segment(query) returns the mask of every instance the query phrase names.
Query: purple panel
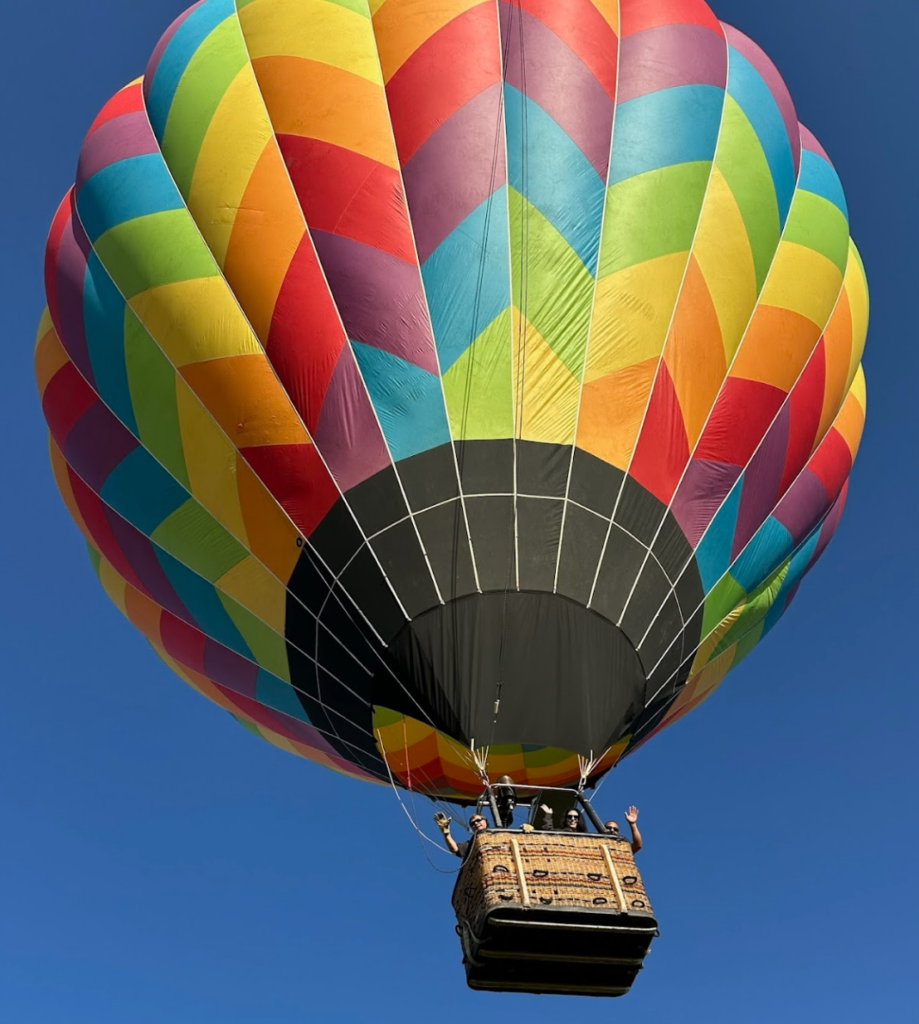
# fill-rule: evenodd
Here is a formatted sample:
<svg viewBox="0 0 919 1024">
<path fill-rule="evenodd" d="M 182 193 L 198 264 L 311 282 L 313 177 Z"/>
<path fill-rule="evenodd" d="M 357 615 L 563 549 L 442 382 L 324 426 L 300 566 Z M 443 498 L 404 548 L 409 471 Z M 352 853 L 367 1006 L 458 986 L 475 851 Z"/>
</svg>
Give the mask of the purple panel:
<svg viewBox="0 0 919 1024">
<path fill-rule="evenodd" d="M 740 467 L 730 464 L 713 461 L 694 459 L 689 464 L 673 501 L 671 511 L 694 550 L 724 499 L 730 491 L 740 474 Z"/>
<path fill-rule="evenodd" d="M 63 452 L 67 462 L 93 491 L 99 494 L 112 470 L 128 455 L 138 447 L 139 443 L 113 415 L 101 401 L 96 401 L 78 419 L 68 434 L 64 444 Z"/>
<path fill-rule="evenodd" d="M 722 22 L 722 27 L 730 45 L 749 61 L 761 76 L 775 99 L 784 122 L 792 150 L 795 173 L 797 175 L 800 164 L 801 141 L 797 116 L 791 96 L 781 76 L 767 55 L 751 40 L 733 27 Z"/>
<path fill-rule="evenodd" d="M 810 469 L 805 469 L 794 482 L 779 504 L 774 514 L 775 518 L 789 531 L 796 546 L 802 542 L 827 509 L 828 497 L 821 481 Z"/>
<path fill-rule="evenodd" d="M 834 535 L 840 521 L 845 504 L 848 486 L 847 480 L 840 493 L 823 522 L 816 547 L 808 566 L 808 571 L 820 557 Z"/>
<path fill-rule="evenodd" d="M 210 678 L 225 687 L 252 700 L 256 699 L 256 682 L 258 674 L 258 666 L 210 637 L 206 637 L 203 657 L 204 673 Z"/>
<path fill-rule="evenodd" d="M 744 473 L 740 504 L 731 555 L 732 560 L 736 558 L 756 532 L 774 510 L 782 479 L 787 452 L 790 417 L 790 404 L 786 401 L 766 434 Z"/>
<path fill-rule="evenodd" d="M 64 349 L 80 372 L 95 390 L 96 385 L 88 351 L 84 322 L 83 301 L 87 262 L 91 249 L 88 239 L 73 214 L 73 195 L 71 192 L 71 212 L 62 234 L 55 267 L 58 321 L 55 325 Z"/>
<path fill-rule="evenodd" d="M 419 270 L 416 266 L 360 242 L 314 229 L 312 235 L 316 251 L 349 338 L 386 351 L 437 375 L 438 367 Z"/>
<path fill-rule="evenodd" d="M 798 126 L 800 134 L 802 147 L 817 154 L 832 166 L 832 162 L 825 150 L 810 130 L 800 123 Z"/>
<path fill-rule="evenodd" d="M 696 84 L 707 84 L 725 88 L 727 80 L 727 44 L 708 28 L 692 24 L 668 24 L 647 29 L 626 37 L 621 42 L 618 98 L 620 103 L 666 88 Z"/>
<path fill-rule="evenodd" d="M 536 103 L 552 117 L 585 155 L 602 180 L 606 181 L 609 161 L 613 111 L 613 103 L 602 85 L 574 51 L 543 23 L 526 12 L 503 2 L 501 9 L 503 43 L 506 50 L 506 82 Z M 513 14 L 513 24 L 508 22 Z"/>
<path fill-rule="evenodd" d="M 501 83 L 496 83 L 462 106 L 427 139 L 403 168 L 403 177 L 419 259 L 422 264 L 451 231 L 474 209 L 506 181 L 505 148 L 502 140 L 496 136 L 496 127 L 501 111 Z"/>
<path fill-rule="evenodd" d="M 77 194 L 87 179 L 100 170 L 116 162 L 136 156 L 158 152 L 158 147 L 145 112 L 135 111 L 105 122 L 86 139 L 81 150 L 77 168 L 76 187 Z"/>
<path fill-rule="evenodd" d="M 351 347 L 347 344 L 340 355 L 324 398 L 313 440 L 321 456 L 328 466 L 340 489 L 345 491 L 372 475 L 391 462 L 363 381 L 357 369 Z"/>
<path fill-rule="evenodd" d="M 278 721 L 278 723 L 298 741 L 317 749 L 341 763 L 351 766 L 350 762 L 345 761 L 316 728 L 272 708 L 266 708 L 267 712 Z"/>
<path fill-rule="evenodd" d="M 152 542 L 113 510 L 106 506 L 105 513 L 106 519 L 122 552 L 149 595 L 155 602 L 188 624 L 198 628 L 198 624 L 175 592 L 157 557 Z"/>
</svg>

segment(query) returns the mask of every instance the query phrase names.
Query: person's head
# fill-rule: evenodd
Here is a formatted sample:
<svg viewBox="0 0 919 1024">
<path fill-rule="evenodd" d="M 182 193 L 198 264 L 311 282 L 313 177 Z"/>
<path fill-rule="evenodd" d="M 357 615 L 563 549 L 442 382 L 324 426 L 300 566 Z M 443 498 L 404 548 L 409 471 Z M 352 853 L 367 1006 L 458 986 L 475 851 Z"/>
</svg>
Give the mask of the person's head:
<svg viewBox="0 0 919 1024">
<path fill-rule="evenodd" d="M 578 831 L 580 828 L 580 812 L 576 809 L 571 808 L 565 814 L 565 822 L 564 826 L 565 830 L 574 831 Z"/>
<path fill-rule="evenodd" d="M 473 814 L 468 821 L 473 834 L 476 834 L 487 829 L 488 825 L 487 821 L 481 814 Z"/>
<path fill-rule="evenodd" d="M 619 827 L 617 822 L 613 820 L 605 821 L 605 825 L 604 825 L 606 833 L 612 835 L 619 835 Z"/>
<path fill-rule="evenodd" d="M 511 776 L 505 774 L 498 778 L 497 783 L 500 785 L 512 785 L 514 784 L 513 780 Z"/>
</svg>

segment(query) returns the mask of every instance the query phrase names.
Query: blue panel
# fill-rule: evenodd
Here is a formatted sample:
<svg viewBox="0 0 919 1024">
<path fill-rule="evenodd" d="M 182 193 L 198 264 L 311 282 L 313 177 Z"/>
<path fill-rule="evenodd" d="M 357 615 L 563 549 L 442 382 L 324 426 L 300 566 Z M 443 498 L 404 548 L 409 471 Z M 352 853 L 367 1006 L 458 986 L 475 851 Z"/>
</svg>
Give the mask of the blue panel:
<svg viewBox="0 0 919 1024">
<path fill-rule="evenodd" d="M 285 682 L 261 668 L 257 674 L 255 695 L 258 702 L 276 711 L 284 714 L 306 724 L 311 724 L 309 719 L 293 688 Z"/>
<path fill-rule="evenodd" d="M 638 97 L 620 104 L 616 111 L 609 182 L 610 186 L 641 173 L 680 163 L 713 160 L 720 125 L 725 91 L 712 85 L 689 85 L 669 88 Z"/>
<path fill-rule="evenodd" d="M 819 155 L 811 151 L 804 150 L 802 154 L 802 163 L 799 184 L 800 188 L 821 196 L 835 205 L 848 220 L 848 211 L 844 193 L 840 180 L 832 166 Z"/>
<path fill-rule="evenodd" d="M 107 166 L 87 179 L 76 198 L 76 206 L 79 219 L 92 242 L 107 230 L 126 221 L 157 212 L 184 207 L 184 203 L 159 152 L 129 158 Z"/>
<path fill-rule="evenodd" d="M 729 93 L 737 102 L 750 122 L 762 146 L 771 174 L 775 188 L 780 224 L 784 224 L 789 210 L 795 186 L 795 174 L 793 154 L 786 126 L 780 110 L 769 88 L 759 73 L 747 59 L 734 48 L 730 48 L 728 89 Z"/>
<path fill-rule="evenodd" d="M 451 439 L 445 413 L 442 385 L 438 377 L 400 358 L 382 350 L 356 341 L 350 341 L 393 459 L 397 461 L 447 442 Z"/>
<path fill-rule="evenodd" d="M 695 552 L 695 557 L 705 594 L 709 593 L 728 568 L 731 560 L 731 553 L 740 501 L 741 487 L 738 482 L 734 486 L 711 523 Z"/>
<path fill-rule="evenodd" d="M 770 517 L 762 525 L 740 554 L 731 568 L 731 574 L 748 593 L 751 593 L 792 553 L 794 542 L 788 530 L 774 518 Z"/>
<path fill-rule="evenodd" d="M 511 86 L 505 86 L 508 183 L 545 216 L 577 254 L 592 275 L 596 274 L 600 229 L 605 193 L 604 184 L 590 162 L 562 128 L 540 107 Z"/>
<path fill-rule="evenodd" d="M 102 499 L 124 518 L 147 537 L 160 523 L 188 500 L 188 494 L 156 461 L 144 448 L 138 446 L 114 468 L 107 478 L 100 492 Z"/>
<path fill-rule="evenodd" d="M 510 305 L 507 205 L 506 186 L 501 186 L 492 196 L 469 214 L 440 244 L 423 264 L 422 273 L 441 370 L 444 374 L 489 324 Z"/>
<path fill-rule="evenodd" d="M 125 358 L 124 337 L 125 301 L 95 255 L 92 251 L 88 258 L 84 282 L 83 309 L 85 333 L 96 389 L 101 399 L 127 428 L 137 437 L 138 431 L 130 394 Z"/>
<path fill-rule="evenodd" d="M 203 41 L 215 27 L 228 17 L 235 16 L 235 0 L 207 0 L 191 13 L 179 27 L 167 45 L 157 65 L 146 99 L 146 105 L 154 133 L 160 141 L 174 96 L 186 67 Z"/>
<path fill-rule="evenodd" d="M 159 547 L 154 547 L 157 557 L 174 589 L 194 619 L 201 631 L 243 657 L 255 662 L 255 658 L 224 607 L 213 584 L 192 571 Z"/>
</svg>

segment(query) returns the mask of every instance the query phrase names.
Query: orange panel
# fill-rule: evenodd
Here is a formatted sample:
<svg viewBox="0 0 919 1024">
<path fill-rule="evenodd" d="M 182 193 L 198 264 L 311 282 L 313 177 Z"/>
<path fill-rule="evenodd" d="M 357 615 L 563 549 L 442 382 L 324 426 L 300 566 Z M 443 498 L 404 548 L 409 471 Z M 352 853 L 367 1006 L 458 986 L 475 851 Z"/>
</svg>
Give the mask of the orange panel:
<svg viewBox="0 0 919 1024">
<path fill-rule="evenodd" d="M 265 356 L 252 354 L 217 358 L 181 367 L 181 374 L 237 448 L 281 444 L 310 444 L 309 439 L 297 415 Z"/>
<path fill-rule="evenodd" d="M 627 467 L 636 436 L 639 430 L 659 359 L 653 357 L 583 386 L 577 437 L 577 446 L 622 469 Z"/>
<path fill-rule="evenodd" d="M 271 140 L 259 159 L 237 210 L 224 264 L 224 273 L 258 337 L 266 343 L 275 304 L 289 265 L 305 231 L 305 223 L 276 142 Z"/>
<path fill-rule="evenodd" d="M 762 304 L 757 308 L 731 370 L 731 376 L 773 385 L 787 392 L 791 389 L 820 338 L 821 331 L 809 318 L 790 310 Z"/>
</svg>

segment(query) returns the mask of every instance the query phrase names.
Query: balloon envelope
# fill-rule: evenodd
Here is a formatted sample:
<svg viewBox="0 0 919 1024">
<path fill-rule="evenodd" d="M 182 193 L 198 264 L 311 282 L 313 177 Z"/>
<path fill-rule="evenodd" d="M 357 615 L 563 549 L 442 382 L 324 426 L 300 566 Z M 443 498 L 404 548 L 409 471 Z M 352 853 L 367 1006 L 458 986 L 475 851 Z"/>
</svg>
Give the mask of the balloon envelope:
<svg viewBox="0 0 919 1024">
<path fill-rule="evenodd" d="M 801 124 L 777 70 L 751 40 L 717 20 L 703 0 L 488 0 L 203 0 L 175 21 L 156 47 L 143 76 L 114 95 L 92 125 L 46 246 L 47 309 L 40 326 L 35 364 L 58 484 L 108 594 L 176 673 L 275 745 L 348 774 L 449 796 L 469 795 L 481 784 L 471 748 L 488 748 L 487 772 L 551 786 L 600 774 L 649 736 L 698 704 L 774 625 L 837 527 L 866 405 L 860 362 L 867 326 L 867 292 L 840 182 L 824 150 Z"/>
</svg>

